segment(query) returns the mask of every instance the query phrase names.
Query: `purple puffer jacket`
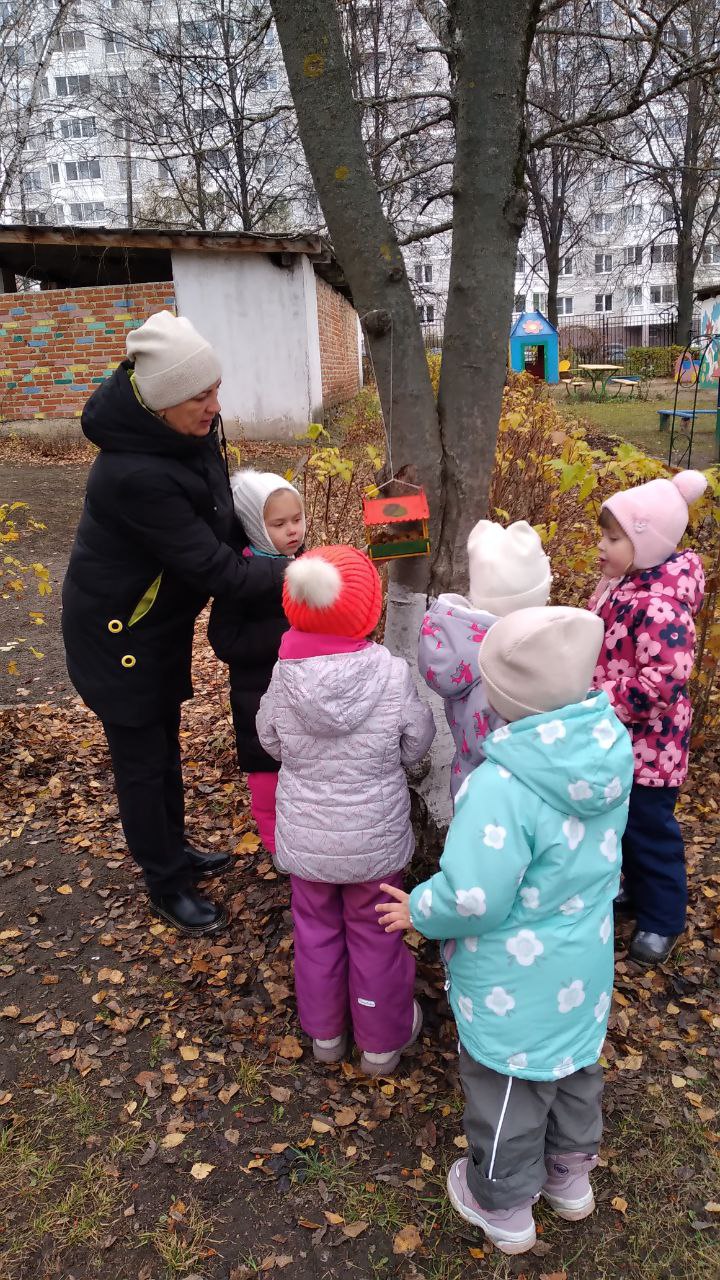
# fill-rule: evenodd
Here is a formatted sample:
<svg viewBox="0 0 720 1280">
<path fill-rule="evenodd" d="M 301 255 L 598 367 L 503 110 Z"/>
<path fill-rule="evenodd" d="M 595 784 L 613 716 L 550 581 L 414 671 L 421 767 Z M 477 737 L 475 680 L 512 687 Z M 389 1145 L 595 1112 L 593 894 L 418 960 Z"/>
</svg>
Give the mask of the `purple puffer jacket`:
<svg viewBox="0 0 720 1280">
<path fill-rule="evenodd" d="M 412 858 L 415 845 L 410 819 L 410 797 L 403 767 L 424 757 L 436 733 L 431 710 L 419 699 L 408 664 L 381 646 L 372 643 L 358 652 L 280 660 L 275 666 L 268 691 L 262 699 L 256 722 L 259 739 L 267 752 L 281 762 L 276 801 L 276 863 L 283 870 L 304 879 L 337 884 L 370 882 L 402 869 Z"/>
<path fill-rule="evenodd" d="M 418 663 L 420 672 L 427 685 L 443 698 L 446 716 L 453 736 L 455 751 L 451 767 L 451 794 L 454 799 L 462 783 L 485 759 L 482 744 L 488 733 L 506 723 L 489 707 L 477 660 L 479 647 L 488 630 L 497 619 L 495 615 L 473 608 L 465 597 L 455 594 L 442 594 L 433 603 L 422 624 L 418 644 Z"/>
</svg>

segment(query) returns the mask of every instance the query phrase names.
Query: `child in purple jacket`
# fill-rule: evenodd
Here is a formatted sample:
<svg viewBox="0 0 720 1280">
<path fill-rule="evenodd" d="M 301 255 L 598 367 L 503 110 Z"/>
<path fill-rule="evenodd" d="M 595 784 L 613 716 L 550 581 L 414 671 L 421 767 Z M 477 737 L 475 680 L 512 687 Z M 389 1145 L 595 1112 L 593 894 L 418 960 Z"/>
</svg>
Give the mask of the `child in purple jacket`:
<svg viewBox="0 0 720 1280">
<path fill-rule="evenodd" d="M 455 594 L 441 594 L 431 606 L 422 623 L 418 649 L 418 668 L 428 686 L 442 698 L 455 746 L 451 769 L 451 793 L 453 800 L 464 780 L 484 759 L 483 742 L 488 733 L 505 723 L 489 706 L 477 662 L 478 647 L 497 618 L 523 608 L 546 605 L 551 583 L 550 564 L 537 533 L 526 521 L 516 521 L 507 527 L 481 519 L 468 536 L 469 586 L 468 598 Z"/>
<path fill-rule="evenodd" d="M 639 963 L 654 964 L 665 962 L 685 927 L 687 888 L 683 838 L 674 813 L 679 788 L 687 775 L 691 720 L 688 682 L 693 666 L 695 642 L 694 618 L 703 603 L 704 571 L 696 552 L 676 549 L 688 525 L 688 506 L 704 493 L 708 481 L 701 472 L 687 470 L 670 479 L 657 479 L 613 495 L 601 506 L 599 551 L 602 577 L 588 605 L 605 624 L 605 637 L 594 679 L 595 687 L 605 691 L 619 719 L 629 728 L 633 742 L 636 777 L 631 791 L 628 823 L 623 840 L 623 886 L 615 907 L 636 917 L 636 926 L 629 955 Z"/>
</svg>

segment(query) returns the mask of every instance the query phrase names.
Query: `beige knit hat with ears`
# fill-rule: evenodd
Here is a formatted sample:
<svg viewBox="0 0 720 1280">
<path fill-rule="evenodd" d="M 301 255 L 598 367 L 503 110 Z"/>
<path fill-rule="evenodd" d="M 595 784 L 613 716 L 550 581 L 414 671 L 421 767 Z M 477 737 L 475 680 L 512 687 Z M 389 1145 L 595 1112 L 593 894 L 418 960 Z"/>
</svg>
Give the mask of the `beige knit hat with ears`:
<svg viewBox="0 0 720 1280">
<path fill-rule="evenodd" d="M 126 344 L 127 356 L 134 360 L 135 383 L 145 405 L 155 411 L 173 407 L 212 387 L 221 377 L 220 363 L 212 347 L 197 331 L 187 318 L 174 316 L 170 311 L 161 311 L 151 316 L 142 326 L 128 333 Z"/>
<path fill-rule="evenodd" d="M 604 625 L 598 616 L 586 610 L 568 607 L 535 607 L 520 610 L 498 620 L 489 630 L 479 648 L 478 662 L 488 700 L 493 709 L 507 721 L 513 721 L 582 701 L 589 691 L 604 637 Z"/>
<path fill-rule="evenodd" d="M 546 604 L 549 595 L 551 582 L 550 562 L 543 549 L 540 537 L 528 522 L 523 520 L 512 523 L 506 528 L 500 524 L 483 519 L 476 523 L 469 535 L 467 544 L 469 567 L 469 599 L 472 606 L 501 617 L 518 609 Z"/>
</svg>

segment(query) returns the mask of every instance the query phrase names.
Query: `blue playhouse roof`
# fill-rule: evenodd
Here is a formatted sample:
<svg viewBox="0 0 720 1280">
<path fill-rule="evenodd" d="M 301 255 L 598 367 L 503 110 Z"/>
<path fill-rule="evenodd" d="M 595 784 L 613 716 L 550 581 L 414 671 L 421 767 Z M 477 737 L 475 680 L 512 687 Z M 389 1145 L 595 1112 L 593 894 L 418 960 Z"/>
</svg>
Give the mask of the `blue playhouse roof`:
<svg viewBox="0 0 720 1280">
<path fill-rule="evenodd" d="M 521 338 L 526 339 L 556 336 L 558 332 L 542 313 L 538 311 L 522 312 L 511 330 L 511 338 Z"/>
</svg>

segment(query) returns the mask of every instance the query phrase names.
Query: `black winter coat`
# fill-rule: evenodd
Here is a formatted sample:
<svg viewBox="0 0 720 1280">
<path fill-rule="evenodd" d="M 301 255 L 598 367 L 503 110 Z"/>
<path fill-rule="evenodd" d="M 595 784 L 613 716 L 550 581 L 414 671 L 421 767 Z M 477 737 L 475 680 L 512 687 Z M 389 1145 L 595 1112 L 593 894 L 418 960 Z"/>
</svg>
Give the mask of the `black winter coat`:
<svg viewBox="0 0 720 1280">
<path fill-rule="evenodd" d="M 188 437 L 174 431 L 138 401 L 129 378 L 132 365 L 125 361 L 89 399 L 82 414 L 83 433 L 101 450 L 89 473 L 84 507 L 63 586 L 63 632 L 69 676 L 85 703 L 104 721 L 132 727 L 154 722 L 192 695 L 191 658 L 194 622 L 210 596 L 223 594 L 240 612 L 277 598 L 285 562 L 258 558 L 244 559 L 227 543 L 237 529 L 227 474 L 215 426 L 206 438 Z"/>
<path fill-rule="evenodd" d="M 261 699 L 269 686 L 282 637 L 289 625 L 282 608 L 282 585 L 279 583 L 274 599 L 268 595 L 246 610 L 238 609 L 228 598 L 216 599 L 211 609 L 208 630 L 208 638 L 217 656 L 229 665 L 231 706 L 235 731 L 239 767 L 244 772 L 258 771 L 277 772 L 280 764 L 265 752 L 258 739 L 255 722 Z M 283 558 L 278 562 L 286 568 L 287 560 Z"/>
</svg>

